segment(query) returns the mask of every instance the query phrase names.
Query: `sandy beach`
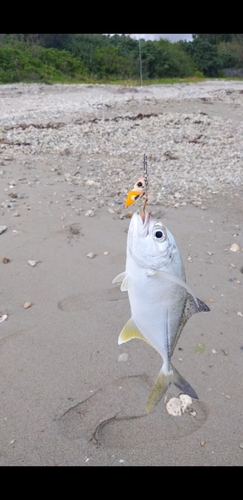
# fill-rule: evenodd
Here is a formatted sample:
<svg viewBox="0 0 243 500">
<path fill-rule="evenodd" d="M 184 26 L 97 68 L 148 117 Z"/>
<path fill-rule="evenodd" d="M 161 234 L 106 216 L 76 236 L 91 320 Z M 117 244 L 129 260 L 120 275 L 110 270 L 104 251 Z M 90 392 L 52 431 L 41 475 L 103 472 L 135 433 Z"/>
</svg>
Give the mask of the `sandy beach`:
<svg viewBox="0 0 243 500">
<path fill-rule="evenodd" d="M 17 84 L 0 86 L 0 348 L 1 394 L 0 417 L 0 466 L 243 466 L 242 382 L 243 374 L 243 188 L 242 184 L 243 130 L 243 81 L 214 81 L 202 83 L 130 88 L 102 85 L 67 85 Z M 210 313 L 194 315 L 186 324 L 173 355 L 173 364 L 199 394 L 199 401 L 193 401 L 192 411 L 179 416 L 168 415 L 165 402 L 181 393 L 172 385 L 151 414 L 147 415 L 145 409 L 148 395 L 161 366 L 161 357 L 148 345 L 136 339 L 118 347 L 118 335 L 131 314 L 127 293 L 112 283 L 113 278 L 125 269 L 127 231 L 130 220 L 126 213 L 137 210 L 124 208 L 125 195 L 143 172 L 143 153 L 148 155 L 150 198 L 149 208 L 172 232 L 180 249 L 186 269 L 187 282 L 197 296 L 211 308 Z"/>
</svg>

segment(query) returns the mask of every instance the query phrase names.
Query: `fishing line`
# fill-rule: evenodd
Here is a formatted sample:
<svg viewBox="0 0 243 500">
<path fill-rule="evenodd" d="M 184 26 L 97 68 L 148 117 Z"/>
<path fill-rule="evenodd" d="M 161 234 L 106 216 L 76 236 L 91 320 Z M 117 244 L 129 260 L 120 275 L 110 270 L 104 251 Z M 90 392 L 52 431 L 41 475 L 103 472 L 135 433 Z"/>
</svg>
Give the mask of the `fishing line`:
<svg viewBox="0 0 243 500">
<path fill-rule="evenodd" d="M 146 206 L 148 202 L 148 169 L 147 160 L 147 156 L 148 155 L 144 154 L 144 163 L 143 161 L 144 167 L 144 173 L 145 189 L 145 199 L 143 209 L 144 212 L 146 207 Z"/>
</svg>

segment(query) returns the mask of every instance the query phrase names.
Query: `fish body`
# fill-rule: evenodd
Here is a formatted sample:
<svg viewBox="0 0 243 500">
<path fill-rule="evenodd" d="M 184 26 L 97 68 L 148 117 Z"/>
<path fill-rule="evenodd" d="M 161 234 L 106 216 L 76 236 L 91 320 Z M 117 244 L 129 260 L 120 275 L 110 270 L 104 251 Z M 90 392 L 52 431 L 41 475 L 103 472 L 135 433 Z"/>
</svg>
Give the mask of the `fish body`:
<svg viewBox="0 0 243 500">
<path fill-rule="evenodd" d="M 121 282 L 121 290 L 128 292 L 131 310 L 131 318 L 124 327 L 117 342 L 120 344 L 134 338 L 140 338 L 149 344 L 159 353 L 163 360 L 163 364 L 148 399 L 147 412 L 151 411 L 171 383 L 173 383 L 184 392 L 197 399 L 197 394 L 172 365 L 171 358 L 181 332 L 186 322 L 192 314 L 202 311 L 209 311 L 208 305 L 197 299 L 186 283 L 185 271 L 180 252 L 173 236 L 163 223 L 153 218 L 149 212 L 143 212 L 142 214 L 134 213 L 131 220 L 128 232 L 126 266 L 125 272 L 114 278 L 113 283 Z"/>
</svg>

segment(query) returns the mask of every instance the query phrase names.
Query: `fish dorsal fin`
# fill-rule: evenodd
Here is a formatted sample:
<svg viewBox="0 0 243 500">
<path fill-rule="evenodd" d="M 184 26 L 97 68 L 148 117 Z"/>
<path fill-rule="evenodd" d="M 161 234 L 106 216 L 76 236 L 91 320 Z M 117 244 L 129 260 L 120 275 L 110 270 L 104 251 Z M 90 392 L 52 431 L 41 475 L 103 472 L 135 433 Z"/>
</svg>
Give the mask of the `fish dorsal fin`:
<svg viewBox="0 0 243 500">
<path fill-rule="evenodd" d="M 118 343 L 119 345 L 128 341 L 134 338 L 138 338 L 144 341 L 150 345 L 151 345 L 148 341 L 143 335 L 137 327 L 131 317 L 125 325 L 120 334 L 118 339 Z"/>
<path fill-rule="evenodd" d="M 187 284 L 187 283 L 182 280 L 178 277 L 170 273 L 163 271 L 155 271 L 152 270 L 148 272 L 148 276 L 154 276 L 159 278 L 163 278 L 167 280 L 171 281 L 185 288 L 187 291 L 193 298 L 197 306 L 198 306 L 198 300 L 195 295 L 191 289 Z"/>
<path fill-rule="evenodd" d="M 210 309 L 204 302 L 197 298 L 197 304 L 191 294 L 188 294 L 186 304 L 184 313 L 188 319 L 194 314 L 200 312 L 208 312 L 211 310 Z"/>
<path fill-rule="evenodd" d="M 124 273 L 121 273 L 113 279 L 112 284 L 119 283 L 121 283 L 121 288 L 120 286 L 121 291 L 127 291 L 128 289 L 129 284 L 129 280 L 127 275 L 126 272 L 122 272 Z"/>
<path fill-rule="evenodd" d="M 208 312 L 211 310 L 210 309 L 204 302 L 197 298 L 197 304 L 191 294 L 187 294 L 187 297 L 184 310 L 183 313 L 177 333 L 173 343 L 172 354 L 173 354 L 174 349 L 182 331 L 186 323 L 193 314 L 201 312 Z"/>
</svg>

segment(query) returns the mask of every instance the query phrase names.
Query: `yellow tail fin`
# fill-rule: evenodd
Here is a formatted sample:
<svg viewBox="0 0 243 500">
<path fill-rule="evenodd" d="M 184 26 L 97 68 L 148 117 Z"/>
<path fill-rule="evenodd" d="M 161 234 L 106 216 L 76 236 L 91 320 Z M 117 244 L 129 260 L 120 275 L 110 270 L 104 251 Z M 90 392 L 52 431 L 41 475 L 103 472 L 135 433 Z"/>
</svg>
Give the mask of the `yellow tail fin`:
<svg viewBox="0 0 243 500">
<path fill-rule="evenodd" d="M 198 398 L 197 394 L 187 381 L 183 378 L 175 368 L 171 364 L 171 370 L 168 374 L 164 374 L 161 370 L 157 377 L 149 395 L 146 407 L 146 412 L 150 413 L 166 391 L 170 384 L 172 383 L 184 393 L 190 396 L 195 399 L 199 399 Z"/>
</svg>

